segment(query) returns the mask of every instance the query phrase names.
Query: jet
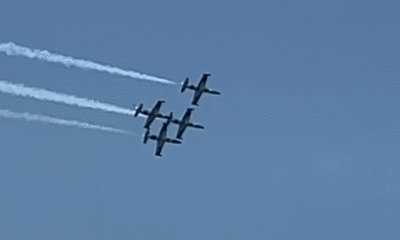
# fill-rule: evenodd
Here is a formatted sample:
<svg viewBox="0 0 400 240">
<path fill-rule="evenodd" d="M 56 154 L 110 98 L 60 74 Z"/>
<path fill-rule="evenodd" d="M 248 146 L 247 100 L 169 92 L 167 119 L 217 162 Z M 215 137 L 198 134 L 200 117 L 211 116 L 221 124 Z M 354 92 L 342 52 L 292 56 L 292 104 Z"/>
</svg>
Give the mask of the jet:
<svg viewBox="0 0 400 240">
<path fill-rule="evenodd" d="M 183 116 L 181 120 L 175 119 L 172 120 L 172 123 L 177 124 L 179 125 L 176 137 L 178 139 L 182 139 L 182 136 L 184 132 L 187 127 L 191 127 L 200 129 L 204 129 L 204 127 L 202 125 L 196 124 L 189 122 L 192 111 L 194 111 L 194 108 L 188 108 Z"/>
<path fill-rule="evenodd" d="M 167 128 L 173 118 L 173 116 L 172 111 L 166 121 L 167 122 L 164 122 L 158 136 L 154 135 L 149 135 L 150 131 L 149 127 L 148 129 L 147 127 L 144 137 L 143 143 L 146 144 L 148 140 L 149 139 L 157 141 L 156 151 L 155 152 L 155 156 L 157 156 L 162 157 L 161 152 L 165 142 L 170 143 L 177 144 L 181 144 L 181 141 L 173 139 L 168 138 L 167 135 Z"/>
<path fill-rule="evenodd" d="M 143 106 L 143 104 L 140 104 L 137 108 L 135 104 L 134 107 L 136 107 L 136 111 L 135 112 L 134 117 L 137 117 L 139 113 L 140 113 L 147 116 L 147 119 L 145 123 L 144 128 L 149 128 L 151 124 L 155 119 L 156 118 L 168 118 L 168 116 L 163 115 L 160 113 L 159 113 L 161 106 L 165 101 L 161 100 L 159 100 L 155 105 L 150 112 L 147 110 L 142 110 Z"/>
<path fill-rule="evenodd" d="M 204 86 L 206 86 L 207 78 L 212 75 L 208 73 L 204 73 L 201 78 L 197 86 L 195 86 L 191 84 L 189 86 L 189 78 L 186 78 L 181 88 L 181 93 L 185 91 L 186 88 L 190 89 L 195 91 L 193 99 L 191 103 L 193 105 L 198 106 L 198 102 L 200 98 L 203 93 L 208 93 L 218 95 L 222 94 L 219 92 L 214 90 L 208 89 Z"/>
</svg>

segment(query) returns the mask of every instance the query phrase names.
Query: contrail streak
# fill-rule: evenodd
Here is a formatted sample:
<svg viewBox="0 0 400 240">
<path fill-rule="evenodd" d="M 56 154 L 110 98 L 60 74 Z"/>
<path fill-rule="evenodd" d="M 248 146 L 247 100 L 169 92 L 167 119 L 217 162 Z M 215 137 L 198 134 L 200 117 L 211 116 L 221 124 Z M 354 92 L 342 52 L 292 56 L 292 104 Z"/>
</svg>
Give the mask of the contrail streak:
<svg viewBox="0 0 400 240">
<path fill-rule="evenodd" d="M 133 71 L 129 70 L 125 70 L 115 67 L 108 66 L 93 62 L 87 60 L 75 59 L 71 57 L 51 53 L 46 50 L 32 49 L 16 45 L 15 43 L 10 42 L 0 44 L 0 51 L 4 52 L 10 56 L 17 55 L 24 56 L 30 58 L 35 58 L 49 62 L 60 63 L 68 67 L 73 66 L 84 69 L 88 69 L 100 71 L 107 72 L 111 74 L 116 74 L 133 78 L 158 82 L 166 84 L 176 84 L 175 82 L 162 78 L 151 76 Z"/>
<path fill-rule="evenodd" d="M 0 81 L 0 90 L 1 92 L 19 96 L 30 97 L 40 100 L 44 100 L 63 103 L 65 104 L 88 108 L 97 109 L 105 111 L 128 115 L 134 116 L 135 111 L 128 109 L 121 108 L 110 104 L 102 103 L 98 101 L 82 98 L 76 97 L 76 96 L 58 93 L 43 89 L 39 89 L 27 87 L 21 84 L 17 85 L 2 81 Z M 144 117 L 144 115 L 140 114 L 138 115 Z"/>
<path fill-rule="evenodd" d="M 18 113 L 12 112 L 8 110 L 4 110 L 0 109 L 0 116 L 6 118 L 20 119 L 24 119 L 28 121 L 37 121 L 54 124 L 59 125 L 73 126 L 81 128 L 96 130 L 105 131 L 114 133 L 118 133 L 132 135 L 137 135 L 125 130 L 117 129 L 111 127 L 107 127 L 90 124 L 88 123 L 80 122 L 73 120 L 67 120 L 54 118 L 46 116 L 27 113 L 28 112 L 22 113 Z"/>
</svg>

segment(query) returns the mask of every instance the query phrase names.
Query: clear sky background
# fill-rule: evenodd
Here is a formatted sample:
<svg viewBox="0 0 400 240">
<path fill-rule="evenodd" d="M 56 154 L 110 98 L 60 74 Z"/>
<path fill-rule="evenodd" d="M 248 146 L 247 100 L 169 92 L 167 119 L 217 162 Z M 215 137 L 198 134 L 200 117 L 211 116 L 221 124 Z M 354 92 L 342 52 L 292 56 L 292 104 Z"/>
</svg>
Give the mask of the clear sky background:
<svg viewBox="0 0 400 240">
<path fill-rule="evenodd" d="M 4 118 L 0 120 L 0 239 L 299 239 L 397 239 L 400 235 L 400 178 L 399 149 L 400 137 L 399 82 L 400 2 L 391 0 L 287 1 L 137 1 L 25 1 L 3 0 L 0 9 L 0 43 L 8 42 L 167 78 L 178 83 L 189 77 L 192 83 L 197 83 L 204 72 L 211 72 L 207 86 L 222 92 L 221 96 L 203 95 L 192 116 L 193 121 L 205 126 L 205 130 L 187 129 L 182 146 L 165 145 L 162 158 L 156 158 L 154 141 L 144 146 L 140 137 Z M 126 108 L 141 103 L 149 109 L 160 99 L 167 101 L 162 108 L 163 113 L 173 112 L 179 119 L 189 105 L 194 92 L 179 93 L 180 84 L 173 86 L 55 64 L 0 53 L 0 78 L 6 81 L 97 100 Z M 142 135 L 144 119 L 9 95 L 1 93 L 0 108 L 116 127 Z M 177 127 L 172 124 L 168 130 L 170 136 L 175 136 Z M 157 120 L 151 131 L 157 134 L 161 125 Z"/>
</svg>

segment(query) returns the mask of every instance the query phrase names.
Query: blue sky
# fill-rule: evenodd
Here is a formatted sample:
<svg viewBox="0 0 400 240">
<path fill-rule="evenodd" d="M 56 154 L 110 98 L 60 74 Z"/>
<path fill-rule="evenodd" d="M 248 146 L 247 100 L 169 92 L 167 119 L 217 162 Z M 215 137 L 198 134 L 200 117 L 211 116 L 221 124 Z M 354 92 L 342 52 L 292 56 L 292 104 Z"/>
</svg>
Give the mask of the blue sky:
<svg viewBox="0 0 400 240">
<path fill-rule="evenodd" d="M 399 131 L 399 53 L 400 3 L 396 1 L 174 1 L 6 1 L 0 7 L 0 43 L 13 42 L 19 45 L 132 70 L 168 79 L 179 83 L 189 76 L 191 83 L 197 83 L 203 72 L 212 73 L 207 86 L 222 92 L 221 96 L 203 96 L 192 116 L 193 121 L 205 126 L 205 130 L 187 129 L 182 146 L 165 146 L 162 158 L 154 158 L 155 143 L 143 145 L 140 137 L 4 118 L 0 119 L 0 239 L 11 239 L 351 239 L 392 239 L 400 236 Z M 159 99 L 166 100 L 161 111 L 181 117 L 190 104 L 193 92 L 179 93 L 179 85 L 174 86 L 81 69 L 0 53 L 0 78 L 8 82 L 93 99 L 125 108 L 133 108 L 132 104 L 142 103 L 149 109 Z M 26 112 L 114 127 L 142 134 L 145 119 L 9 95 L 1 93 L 0 108 L 16 112 Z M 177 126 L 169 126 L 169 135 L 175 136 Z M 151 129 L 156 133 L 162 125 L 158 121 Z"/>
</svg>

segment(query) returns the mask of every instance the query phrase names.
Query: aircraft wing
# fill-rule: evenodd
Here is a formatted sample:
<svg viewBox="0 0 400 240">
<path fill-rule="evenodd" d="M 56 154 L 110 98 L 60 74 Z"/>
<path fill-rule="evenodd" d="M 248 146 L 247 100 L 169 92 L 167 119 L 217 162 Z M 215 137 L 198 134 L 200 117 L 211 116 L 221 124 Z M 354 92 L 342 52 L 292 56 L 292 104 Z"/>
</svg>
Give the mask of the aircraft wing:
<svg viewBox="0 0 400 240">
<path fill-rule="evenodd" d="M 158 140 L 157 143 L 155 155 L 158 156 L 162 156 L 161 153 L 163 146 L 165 142 L 164 140 Z"/>
<path fill-rule="evenodd" d="M 153 106 L 152 112 L 157 113 L 158 113 L 161 107 L 162 103 L 164 103 L 164 101 L 158 101 L 154 107 Z"/>
<path fill-rule="evenodd" d="M 179 125 L 176 137 L 178 139 L 182 139 L 182 136 L 184 132 L 187 127 L 187 126 L 188 125 L 183 123 Z"/>
<path fill-rule="evenodd" d="M 210 75 L 211 74 L 203 74 L 203 75 L 199 82 L 198 87 L 198 88 L 203 89 L 201 88 L 205 88 L 207 81 L 207 80 Z"/>
<path fill-rule="evenodd" d="M 194 96 L 193 97 L 192 104 L 197 106 L 198 104 L 198 102 L 203 92 L 204 91 L 199 90 L 195 90 Z"/>
<path fill-rule="evenodd" d="M 188 123 L 191 115 L 192 111 L 194 111 L 194 108 L 188 108 L 185 113 L 182 119 L 183 124 L 184 123 Z"/>
</svg>

